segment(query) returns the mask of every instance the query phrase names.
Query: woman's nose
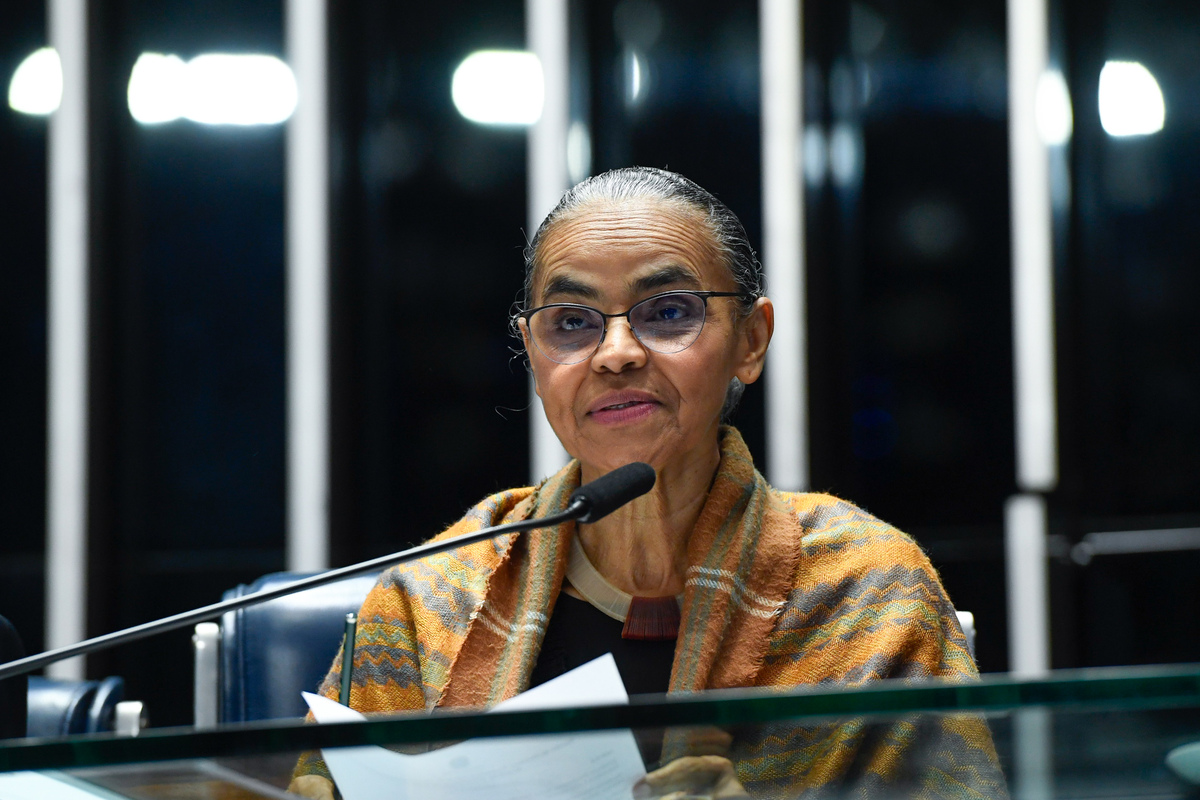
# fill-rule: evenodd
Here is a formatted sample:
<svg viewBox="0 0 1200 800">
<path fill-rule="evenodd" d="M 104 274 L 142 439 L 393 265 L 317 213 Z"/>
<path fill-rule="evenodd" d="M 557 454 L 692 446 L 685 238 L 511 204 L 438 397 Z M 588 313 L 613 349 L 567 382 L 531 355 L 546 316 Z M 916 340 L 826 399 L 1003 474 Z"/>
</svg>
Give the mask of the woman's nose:
<svg viewBox="0 0 1200 800">
<path fill-rule="evenodd" d="M 634 335 L 627 319 L 623 318 L 608 319 L 605 335 L 591 361 L 594 370 L 619 373 L 625 370 L 644 366 L 647 356 L 646 348 Z"/>
</svg>

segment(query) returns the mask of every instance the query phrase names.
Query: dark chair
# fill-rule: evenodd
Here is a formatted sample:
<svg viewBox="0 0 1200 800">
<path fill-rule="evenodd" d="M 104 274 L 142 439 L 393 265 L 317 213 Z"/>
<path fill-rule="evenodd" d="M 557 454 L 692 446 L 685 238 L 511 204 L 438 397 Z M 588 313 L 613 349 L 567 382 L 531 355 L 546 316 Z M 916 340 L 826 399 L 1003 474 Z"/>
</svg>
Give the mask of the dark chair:
<svg viewBox="0 0 1200 800">
<path fill-rule="evenodd" d="M 19 675 L 0 681 L 0 739 L 24 737 L 26 732 L 27 680 L 26 675 Z M 0 664 L 23 657 L 25 653 L 21 640 L 16 630 L 6 618 L 0 615 Z"/>
<path fill-rule="evenodd" d="M 196 717 L 198 726 L 204 721 L 236 722 L 304 716 L 307 712 L 300 691 L 315 691 L 342 643 L 346 613 L 356 612 L 376 579 L 374 575 L 351 578 L 227 613 L 221 618 L 216 686 L 198 677 L 196 684 Z M 312 573 L 270 573 L 248 585 L 241 585 L 224 593 L 225 599 L 239 597 L 293 582 Z M 197 676 L 210 673 L 200 665 L 204 651 L 202 625 L 197 627 Z M 219 720 L 210 720 L 200 709 L 219 707 Z"/>
<path fill-rule="evenodd" d="M 113 732 L 117 706 L 124 698 L 124 682 L 122 678 L 110 677 L 102 680 L 62 681 L 33 676 L 29 678 L 28 695 L 28 724 L 27 735 L 31 737 L 54 737 L 77 734 Z"/>
</svg>

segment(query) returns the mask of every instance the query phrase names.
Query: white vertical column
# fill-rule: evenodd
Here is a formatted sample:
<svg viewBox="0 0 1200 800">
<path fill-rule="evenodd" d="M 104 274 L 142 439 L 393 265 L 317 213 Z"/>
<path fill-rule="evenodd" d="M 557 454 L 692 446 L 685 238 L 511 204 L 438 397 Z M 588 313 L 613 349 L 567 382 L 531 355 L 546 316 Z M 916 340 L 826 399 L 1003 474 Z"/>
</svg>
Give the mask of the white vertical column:
<svg viewBox="0 0 1200 800">
<path fill-rule="evenodd" d="M 288 59 L 298 84 L 299 101 L 289 124 L 287 142 L 287 392 L 288 400 L 287 569 L 299 571 L 322 570 L 328 566 L 329 442 L 329 157 L 327 97 L 327 9 L 325 0 L 286 0 L 286 38 Z"/>
<path fill-rule="evenodd" d="M 1010 670 L 1015 676 L 1030 678 L 1042 677 L 1049 669 L 1048 587 L 1047 571 L 1046 518 L 1045 501 L 1040 495 L 1020 494 L 1008 499 L 1005 509 L 1005 546 L 1009 626 Z"/>
<path fill-rule="evenodd" d="M 1048 65 L 1048 14 L 1046 0 L 1008 0 L 1009 135 L 1011 192 L 1014 365 L 1018 486 L 1024 491 L 1047 491 L 1057 483 L 1057 442 L 1054 339 L 1052 224 L 1048 147 L 1039 134 L 1036 116 L 1036 92 Z"/>
<path fill-rule="evenodd" d="M 1013 800 L 1051 800 L 1055 797 L 1054 784 L 1054 763 L 1053 718 L 1049 709 L 1044 707 L 1016 709 L 1012 716 L 1013 751 L 1010 789 Z"/>
<path fill-rule="evenodd" d="M 802 0 L 760 0 L 760 18 L 763 221 L 763 259 L 769 293 L 775 308 L 775 330 L 766 370 L 767 477 L 775 486 L 787 490 L 805 490 L 809 485 L 808 419 L 804 241 L 803 173 L 801 159 L 802 113 Z"/>
<path fill-rule="evenodd" d="M 569 35 L 567 0 L 525 0 L 527 48 L 537 56 L 541 64 L 544 83 L 544 104 L 540 119 L 530 128 L 528 137 L 527 210 L 527 237 L 531 237 L 544 218 L 553 208 L 569 186 L 567 143 L 569 120 Z M 530 480 L 534 483 L 555 472 L 567 462 L 568 456 L 546 419 L 541 400 L 536 396 L 532 375 L 530 381 Z"/>
<path fill-rule="evenodd" d="M 1010 670 L 1027 678 L 1044 674 L 1050 669 L 1046 543 L 1047 525 L 1045 500 L 1036 493 L 1053 490 L 1058 478 L 1056 409 L 1052 223 L 1048 149 L 1039 132 L 1036 117 L 1036 94 L 1048 64 L 1048 12 L 1046 0 L 1008 0 L 1009 125 L 1012 240 L 1012 283 L 1017 484 L 1023 494 L 1010 498 L 1006 510 L 1006 570 L 1008 575 Z"/>
<path fill-rule="evenodd" d="M 1044 677 L 1049 673 L 1050 657 L 1046 508 L 1044 498 L 1037 494 L 1017 494 L 1007 501 L 1005 511 L 1005 537 L 1010 663 L 1010 671 L 1013 677 L 1031 679 Z M 1054 758 L 1053 717 L 1046 707 L 1029 707 L 1015 711 L 1012 718 L 1013 734 L 1012 796 L 1018 800 L 1050 800 L 1054 795 Z"/>
<path fill-rule="evenodd" d="M 63 75 L 62 104 L 49 120 L 48 264 L 48 420 L 46 598 L 46 649 L 80 642 L 86 635 L 87 562 L 88 352 L 88 139 L 87 0 L 51 0 L 48 4 L 49 38 L 60 57 Z M 83 656 L 49 665 L 47 674 L 62 679 L 84 678 Z"/>
</svg>

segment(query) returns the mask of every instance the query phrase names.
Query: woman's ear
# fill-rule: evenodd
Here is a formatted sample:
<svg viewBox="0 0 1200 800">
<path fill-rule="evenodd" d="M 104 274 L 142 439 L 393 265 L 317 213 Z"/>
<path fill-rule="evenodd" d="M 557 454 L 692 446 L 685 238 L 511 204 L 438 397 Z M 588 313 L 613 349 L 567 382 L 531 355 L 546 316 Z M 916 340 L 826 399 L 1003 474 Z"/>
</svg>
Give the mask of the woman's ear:
<svg viewBox="0 0 1200 800">
<path fill-rule="evenodd" d="M 754 383 L 761 375 L 768 346 L 773 335 L 774 323 L 774 314 L 773 305 L 769 298 L 763 297 L 757 300 L 751 313 L 741 322 L 741 352 L 739 356 L 735 376 L 746 384 Z"/>
<path fill-rule="evenodd" d="M 527 356 L 531 349 L 531 342 L 529 334 L 528 323 L 526 319 L 522 318 L 517 318 L 517 324 L 518 330 L 522 340 Z"/>
</svg>

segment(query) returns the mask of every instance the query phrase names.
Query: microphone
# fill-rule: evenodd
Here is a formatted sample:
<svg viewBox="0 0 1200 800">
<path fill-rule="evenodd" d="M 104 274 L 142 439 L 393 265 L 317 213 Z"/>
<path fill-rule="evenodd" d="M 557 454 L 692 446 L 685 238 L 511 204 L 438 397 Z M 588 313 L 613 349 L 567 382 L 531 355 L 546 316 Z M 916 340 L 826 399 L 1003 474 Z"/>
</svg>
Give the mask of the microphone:
<svg viewBox="0 0 1200 800">
<path fill-rule="evenodd" d="M 655 482 L 655 471 L 647 464 L 636 462 L 621 467 L 590 483 L 579 487 L 570 497 L 567 508 L 558 514 L 496 526 L 438 541 L 430 542 L 402 551 L 322 573 L 272 589 L 220 602 L 96 637 L 85 641 L 0 664 L 0 680 L 30 672 L 50 663 L 145 638 L 152 635 L 216 618 L 227 612 L 259 603 L 363 573 L 405 563 L 508 533 L 556 526 L 566 521 L 594 522 L 650 490 Z"/>
<path fill-rule="evenodd" d="M 642 462 L 634 462 L 618 468 L 603 476 L 575 490 L 570 497 L 570 504 L 582 503 L 586 509 L 585 513 L 576 519 L 583 523 L 592 523 L 606 516 L 632 500 L 648 492 L 656 483 L 656 473 L 650 465 Z"/>
</svg>

